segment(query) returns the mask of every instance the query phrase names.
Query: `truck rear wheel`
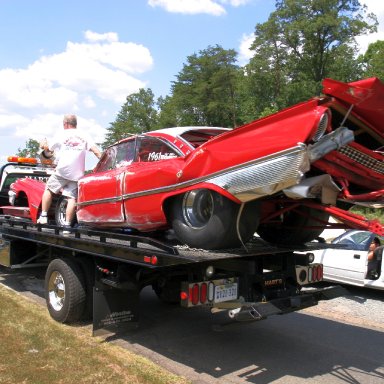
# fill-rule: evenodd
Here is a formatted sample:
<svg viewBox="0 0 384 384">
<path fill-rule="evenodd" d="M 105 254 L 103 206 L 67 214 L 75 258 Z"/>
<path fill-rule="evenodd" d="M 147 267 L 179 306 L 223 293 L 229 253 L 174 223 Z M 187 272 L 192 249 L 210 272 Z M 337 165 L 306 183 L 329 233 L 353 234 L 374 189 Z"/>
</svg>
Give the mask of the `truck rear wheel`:
<svg viewBox="0 0 384 384">
<path fill-rule="evenodd" d="M 69 323 L 79 321 L 82 317 L 85 311 L 86 301 L 86 293 L 84 276 L 80 266 L 74 261 L 70 259 L 54 259 L 48 266 L 45 277 L 45 294 L 48 310 L 52 318 L 57 321 L 63 323 Z"/>
</svg>

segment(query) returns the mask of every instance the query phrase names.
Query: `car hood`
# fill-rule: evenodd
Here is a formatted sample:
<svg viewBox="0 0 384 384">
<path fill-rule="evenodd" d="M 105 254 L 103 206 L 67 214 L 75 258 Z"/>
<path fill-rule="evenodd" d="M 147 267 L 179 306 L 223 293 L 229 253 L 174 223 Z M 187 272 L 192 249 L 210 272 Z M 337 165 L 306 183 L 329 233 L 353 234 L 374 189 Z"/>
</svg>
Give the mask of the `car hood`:
<svg viewBox="0 0 384 384">
<path fill-rule="evenodd" d="M 324 94 L 335 98 L 348 109 L 353 105 L 352 112 L 360 117 L 370 124 L 374 130 L 384 136 L 384 84 L 377 78 L 369 78 L 364 80 L 348 83 L 341 82 L 331 79 L 327 79 L 323 80 L 323 92 Z"/>
</svg>

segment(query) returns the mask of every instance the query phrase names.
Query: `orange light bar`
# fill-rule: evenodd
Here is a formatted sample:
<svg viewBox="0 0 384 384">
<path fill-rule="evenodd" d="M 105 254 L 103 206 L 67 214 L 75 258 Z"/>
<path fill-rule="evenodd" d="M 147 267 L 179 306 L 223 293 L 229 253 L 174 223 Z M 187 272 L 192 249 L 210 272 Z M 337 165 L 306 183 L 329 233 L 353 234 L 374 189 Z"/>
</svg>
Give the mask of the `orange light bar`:
<svg viewBox="0 0 384 384">
<path fill-rule="evenodd" d="M 30 158 L 14 156 L 9 156 L 7 159 L 8 162 L 17 163 L 32 164 L 36 164 L 38 163 L 36 158 Z"/>
</svg>

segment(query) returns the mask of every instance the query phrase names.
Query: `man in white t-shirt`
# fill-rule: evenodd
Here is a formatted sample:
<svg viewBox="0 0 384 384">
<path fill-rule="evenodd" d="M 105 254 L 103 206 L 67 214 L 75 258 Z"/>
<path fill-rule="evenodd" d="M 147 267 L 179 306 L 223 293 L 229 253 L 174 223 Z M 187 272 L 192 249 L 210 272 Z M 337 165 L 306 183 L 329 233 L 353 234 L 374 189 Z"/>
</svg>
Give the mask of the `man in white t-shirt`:
<svg viewBox="0 0 384 384">
<path fill-rule="evenodd" d="M 77 181 L 84 175 L 86 151 L 90 151 L 94 153 L 98 159 L 101 157 L 101 152 L 90 137 L 90 136 L 81 131 L 77 130 L 77 119 L 75 115 L 65 115 L 63 122 L 64 130 L 55 136 L 49 146 L 46 140 L 40 145 L 43 150 L 43 156 L 48 157 L 52 156 L 54 151 L 57 164 L 55 171 L 48 180 L 42 199 L 42 211 L 37 223 L 45 225 L 48 221 L 47 214 L 52 202 L 53 195 L 61 192 L 64 196 L 68 197 L 68 202 L 66 210 L 66 220 L 65 227 L 70 227 L 75 217 L 75 208 L 78 191 Z M 68 234 L 70 231 L 64 231 L 63 234 Z"/>
</svg>

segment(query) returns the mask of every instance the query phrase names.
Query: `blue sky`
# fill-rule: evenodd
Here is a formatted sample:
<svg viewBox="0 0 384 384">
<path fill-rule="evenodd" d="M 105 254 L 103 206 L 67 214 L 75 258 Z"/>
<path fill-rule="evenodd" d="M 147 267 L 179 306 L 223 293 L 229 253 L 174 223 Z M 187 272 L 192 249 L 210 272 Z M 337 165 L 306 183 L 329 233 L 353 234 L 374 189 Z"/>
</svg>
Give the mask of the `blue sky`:
<svg viewBox="0 0 384 384">
<path fill-rule="evenodd" d="M 96 142 L 103 141 L 105 129 L 116 117 L 127 96 L 141 88 L 151 88 L 157 98 L 169 94 L 171 83 L 187 61 L 187 57 L 217 43 L 225 49 L 235 49 L 239 54 L 239 64 L 245 64 L 250 54 L 247 48 L 256 24 L 265 22 L 275 7 L 275 0 L 76 0 L 0 0 L 0 135 L 0 164 L 4 162 L 7 156 L 15 153 L 30 137 L 39 140 L 51 137 L 58 129 L 62 129 L 62 116 L 67 113 L 78 114 L 79 127 L 91 133 Z M 363 36 L 359 41 L 364 52 L 369 42 L 384 38 L 384 6 L 382 1 L 372 0 L 360 0 L 380 18 L 379 33 L 372 36 Z"/>
</svg>

